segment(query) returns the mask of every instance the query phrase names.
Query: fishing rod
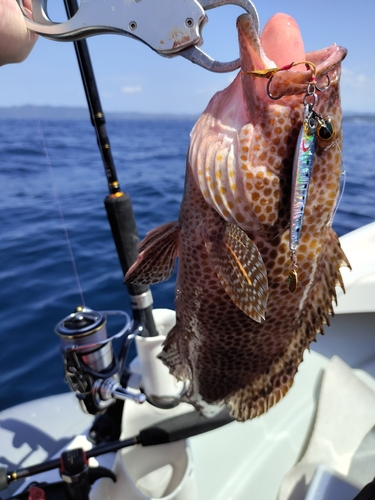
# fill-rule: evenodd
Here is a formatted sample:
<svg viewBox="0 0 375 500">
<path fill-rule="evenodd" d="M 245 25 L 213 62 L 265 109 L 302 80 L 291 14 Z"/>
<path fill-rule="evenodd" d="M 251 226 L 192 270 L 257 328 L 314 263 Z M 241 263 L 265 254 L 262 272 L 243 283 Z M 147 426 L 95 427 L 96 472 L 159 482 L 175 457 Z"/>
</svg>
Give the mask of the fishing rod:
<svg viewBox="0 0 375 500">
<path fill-rule="evenodd" d="M 231 417 L 227 408 L 226 408 L 212 418 L 205 417 L 196 410 L 166 419 L 141 430 L 138 434 L 129 438 L 108 443 L 101 444 L 85 452 L 85 458 L 87 459 L 100 456 L 104 454 L 116 452 L 121 449 L 136 445 L 140 445 L 144 447 L 153 446 L 185 440 L 221 427 L 234 421 L 233 417 Z M 9 472 L 6 466 L 0 468 L 0 490 L 5 489 L 12 482 L 61 467 L 61 457 L 44 462 Z"/>
<path fill-rule="evenodd" d="M 120 263 L 124 277 L 130 267 L 136 260 L 138 256 L 138 245 L 139 239 L 132 206 L 129 195 L 121 190 L 115 167 L 105 123 L 105 119 L 100 100 L 87 43 L 85 39 L 74 41 L 74 46 L 90 114 L 91 122 L 95 130 L 108 184 L 109 194 L 104 201 L 107 214 Z M 148 285 L 126 284 L 131 300 L 134 323 L 144 325 L 141 336 L 158 336 L 152 313 L 152 295 Z M 65 7 L 68 18 L 72 18 L 79 8 L 76 0 L 64 0 Z"/>
</svg>

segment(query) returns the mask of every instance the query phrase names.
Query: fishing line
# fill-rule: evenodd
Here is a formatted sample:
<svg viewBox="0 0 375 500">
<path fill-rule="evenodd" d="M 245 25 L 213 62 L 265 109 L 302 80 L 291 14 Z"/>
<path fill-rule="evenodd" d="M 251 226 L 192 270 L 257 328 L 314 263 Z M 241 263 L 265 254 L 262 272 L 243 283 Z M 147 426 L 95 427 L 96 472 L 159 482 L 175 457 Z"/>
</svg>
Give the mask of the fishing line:
<svg viewBox="0 0 375 500">
<path fill-rule="evenodd" d="M 342 171 L 341 178 L 341 183 L 339 197 L 336 204 L 335 209 L 333 214 L 332 219 L 333 220 L 337 213 L 338 209 L 343 197 L 345 189 L 347 177 L 346 175 L 347 175 L 346 169 Z"/>
<path fill-rule="evenodd" d="M 342 170 L 340 182 L 340 189 L 338 198 L 331 218 L 330 225 L 332 225 L 334 219 L 338 210 L 338 209 L 343 197 L 346 185 L 346 181 L 347 177 L 346 178 L 347 172 L 345 166 L 345 161 L 343 158 L 342 163 Z M 342 150 L 340 146 L 338 146 L 339 149 L 342 154 Z"/>
<path fill-rule="evenodd" d="M 78 292 L 80 296 L 82 306 L 85 306 L 85 301 L 83 291 L 80 280 L 76 264 L 68 231 L 58 192 L 56 188 L 56 183 L 54 178 L 52 166 L 48 152 L 44 135 L 40 120 L 38 120 L 38 126 L 43 146 L 46 162 L 47 167 L 49 171 L 52 186 L 52 190 L 55 202 L 59 215 L 67 244 L 69 254 L 75 278 L 77 284 Z"/>
</svg>

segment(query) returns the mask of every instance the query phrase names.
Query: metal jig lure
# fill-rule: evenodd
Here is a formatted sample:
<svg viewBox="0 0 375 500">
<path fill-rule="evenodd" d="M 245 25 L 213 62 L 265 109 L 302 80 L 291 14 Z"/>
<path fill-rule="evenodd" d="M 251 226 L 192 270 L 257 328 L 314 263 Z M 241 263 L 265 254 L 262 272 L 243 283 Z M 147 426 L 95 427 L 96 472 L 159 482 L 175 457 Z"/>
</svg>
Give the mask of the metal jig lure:
<svg viewBox="0 0 375 500">
<path fill-rule="evenodd" d="M 308 193 L 315 152 L 315 146 L 317 134 L 325 140 L 333 133 L 332 125 L 329 120 L 326 120 L 314 111 L 314 107 L 318 99 L 316 90 L 322 92 L 328 88 L 330 84 L 329 76 L 327 74 L 327 85 L 323 88 L 317 87 L 315 75 L 308 85 L 305 97 L 303 102 L 305 107 L 303 123 L 298 137 L 293 164 L 292 182 L 291 203 L 290 228 L 289 246 L 291 258 L 291 267 L 288 278 L 288 287 L 291 293 L 295 292 L 298 284 L 297 263 L 297 252 L 303 223 L 303 219 Z"/>
<path fill-rule="evenodd" d="M 293 294 L 296 290 L 298 281 L 297 268 L 297 261 L 296 254 L 299 243 L 308 191 L 315 151 L 315 141 L 316 137 L 317 121 L 312 104 L 307 104 L 305 107 L 303 124 L 300 131 L 294 156 L 292 182 L 291 205 L 290 228 L 289 246 L 291 255 L 291 269 L 288 278 L 288 288 Z"/>
</svg>

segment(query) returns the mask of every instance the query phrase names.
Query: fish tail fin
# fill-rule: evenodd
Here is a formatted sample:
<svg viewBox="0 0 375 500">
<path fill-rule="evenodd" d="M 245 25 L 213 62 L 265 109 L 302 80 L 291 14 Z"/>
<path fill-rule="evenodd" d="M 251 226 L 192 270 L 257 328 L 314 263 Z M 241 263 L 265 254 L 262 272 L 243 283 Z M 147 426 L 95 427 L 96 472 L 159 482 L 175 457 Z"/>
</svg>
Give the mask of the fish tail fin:
<svg viewBox="0 0 375 500">
<path fill-rule="evenodd" d="M 178 255 L 178 240 L 180 229 L 178 221 L 174 221 L 162 225 L 149 232 L 139 246 L 139 255 L 137 260 L 129 269 L 125 277 L 125 283 L 148 284 L 154 284 L 168 279 L 172 274 L 174 269 L 175 261 Z"/>
</svg>

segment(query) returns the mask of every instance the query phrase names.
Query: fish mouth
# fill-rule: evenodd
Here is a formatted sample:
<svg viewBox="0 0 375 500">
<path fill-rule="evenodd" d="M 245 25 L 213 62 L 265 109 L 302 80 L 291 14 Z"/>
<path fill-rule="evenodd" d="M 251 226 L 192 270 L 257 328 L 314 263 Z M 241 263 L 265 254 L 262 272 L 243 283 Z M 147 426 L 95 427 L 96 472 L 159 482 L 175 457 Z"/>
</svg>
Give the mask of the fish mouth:
<svg viewBox="0 0 375 500">
<path fill-rule="evenodd" d="M 274 15 L 266 24 L 260 36 L 252 18 L 249 14 L 242 14 L 237 21 L 240 50 L 241 68 L 246 101 L 250 101 L 256 107 L 256 101 L 261 101 L 265 104 L 270 104 L 270 99 L 277 99 L 279 95 L 287 97 L 305 94 L 312 77 L 312 66 L 314 70 L 318 86 L 320 81 L 323 88 L 327 83 L 327 74 L 331 83 L 339 80 L 340 74 L 339 64 L 345 57 L 347 53 L 346 49 L 335 44 L 329 47 L 316 51 L 305 53 L 302 36 L 297 23 L 291 16 L 279 13 Z M 284 67 L 288 68 L 274 73 L 272 79 L 272 94 L 270 95 L 271 84 L 267 87 L 267 80 L 253 73 L 264 70 Z M 303 63 L 289 67 L 291 63 Z M 307 67 L 305 62 L 313 64 Z M 246 96 L 246 87 L 250 88 Z M 254 82 L 249 82 L 250 78 Z"/>
</svg>

